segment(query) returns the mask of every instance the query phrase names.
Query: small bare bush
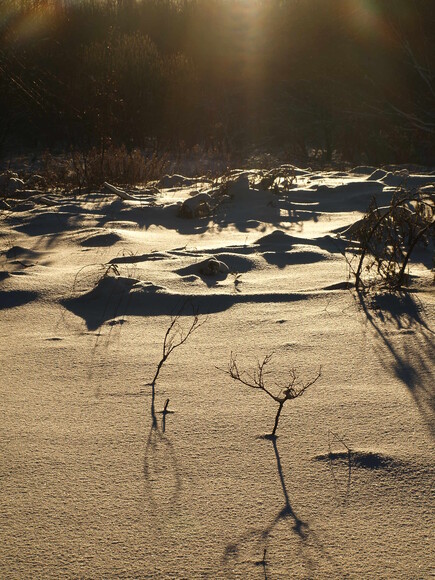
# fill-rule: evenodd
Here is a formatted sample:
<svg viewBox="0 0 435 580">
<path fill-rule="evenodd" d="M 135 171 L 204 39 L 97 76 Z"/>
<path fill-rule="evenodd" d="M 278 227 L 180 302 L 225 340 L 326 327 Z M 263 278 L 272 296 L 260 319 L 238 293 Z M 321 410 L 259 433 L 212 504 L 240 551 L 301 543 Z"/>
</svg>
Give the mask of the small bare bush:
<svg viewBox="0 0 435 580">
<path fill-rule="evenodd" d="M 152 388 L 151 397 L 151 414 L 154 426 L 157 425 L 155 410 L 155 390 L 157 381 L 163 366 L 173 351 L 185 344 L 191 335 L 195 332 L 207 321 L 207 317 L 201 317 L 197 310 L 193 308 L 191 317 L 188 323 L 183 324 L 182 320 L 185 309 L 185 305 L 183 305 L 174 316 L 172 316 L 171 320 L 164 336 L 161 358 L 157 365 L 153 379 L 148 385 Z M 169 404 L 169 398 L 165 402 L 164 416 L 169 412 L 167 408 Z"/>
<path fill-rule="evenodd" d="M 380 278 L 388 288 L 397 289 L 405 284 L 407 270 L 411 256 L 418 244 L 428 245 L 433 239 L 435 232 L 435 193 L 433 189 L 411 192 L 401 189 L 395 193 L 389 206 L 385 207 L 379 207 L 374 199 L 357 230 L 355 236 L 358 246 L 351 249 L 356 259 L 356 268 L 352 268 L 354 260 L 349 261 L 351 271 L 355 278 L 355 285 L 357 289 L 376 283 Z"/>
<path fill-rule="evenodd" d="M 75 152 L 71 154 L 70 163 L 70 171 L 71 177 L 77 186 L 99 186 L 106 181 L 122 184 L 142 183 L 157 179 L 166 173 L 169 163 L 168 155 L 153 153 L 148 155 L 136 148 L 129 152 L 125 146 L 118 147 L 109 144 L 107 147 L 93 148 L 89 151 Z"/>
<path fill-rule="evenodd" d="M 184 308 L 183 306 L 171 319 L 171 321 L 166 331 L 163 342 L 162 356 L 157 366 L 155 374 L 150 384 L 154 388 L 161 370 L 164 364 L 173 351 L 184 344 L 192 334 L 202 326 L 206 322 L 206 318 L 202 318 L 194 309 L 192 317 L 187 325 L 183 327 L 182 320 L 182 315 Z"/>
<path fill-rule="evenodd" d="M 275 439 L 279 420 L 284 404 L 288 401 L 298 398 L 304 394 L 307 389 L 316 383 L 321 376 L 321 367 L 314 377 L 309 380 L 305 381 L 299 378 L 297 371 L 293 368 L 289 371 L 286 380 L 281 384 L 274 382 L 274 393 L 265 378 L 271 374 L 267 369 L 274 353 L 267 354 L 262 361 L 258 361 L 256 367 L 252 373 L 244 371 L 240 371 L 235 355 L 231 353 L 229 366 L 225 372 L 234 380 L 250 388 L 260 390 L 264 392 L 279 405 L 278 407 L 272 432 L 267 437 L 271 439 Z"/>
</svg>

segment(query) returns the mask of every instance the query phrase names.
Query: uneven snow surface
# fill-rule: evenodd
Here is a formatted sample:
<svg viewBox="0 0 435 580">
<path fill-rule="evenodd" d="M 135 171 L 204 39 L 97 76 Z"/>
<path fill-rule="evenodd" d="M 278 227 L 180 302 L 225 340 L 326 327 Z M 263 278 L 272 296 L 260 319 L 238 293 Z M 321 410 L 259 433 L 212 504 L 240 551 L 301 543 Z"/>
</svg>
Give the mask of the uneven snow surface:
<svg viewBox="0 0 435 580">
<path fill-rule="evenodd" d="M 343 254 L 347 241 L 336 234 L 360 220 L 373 195 L 385 206 L 397 186 L 420 187 L 435 183 L 435 175 L 411 175 L 361 167 L 350 173 L 318 173 L 284 166 L 269 179 L 260 171 L 239 171 L 222 180 L 168 178 L 147 191 L 137 188 L 126 195 L 111 186 L 86 196 L 46 193 L 6 206 L 0 213 L 1 519 L 0 578 L 259 579 L 427 579 L 434 575 L 434 343 L 435 317 L 431 247 L 418 252 L 412 266 L 412 291 L 400 294 L 375 291 L 361 297 L 348 285 L 349 271 Z M 233 382 L 226 372 L 232 351 L 242 369 L 252 373 L 257 361 L 273 351 L 267 382 L 272 390 L 284 385 L 290 368 L 307 380 L 322 368 L 320 380 L 301 397 L 284 405 L 275 441 L 263 437 L 272 430 L 277 404 L 263 392 Z M 173 314 L 184 308 L 179 325 L 188 328 L 192 307 L 208 320 L 164 363 L 156 385 L 153 422 L 150 383 L 161 358 L 164 337 Z M 168 397 L 171 414 L 161 414 Z"/>
</svg>

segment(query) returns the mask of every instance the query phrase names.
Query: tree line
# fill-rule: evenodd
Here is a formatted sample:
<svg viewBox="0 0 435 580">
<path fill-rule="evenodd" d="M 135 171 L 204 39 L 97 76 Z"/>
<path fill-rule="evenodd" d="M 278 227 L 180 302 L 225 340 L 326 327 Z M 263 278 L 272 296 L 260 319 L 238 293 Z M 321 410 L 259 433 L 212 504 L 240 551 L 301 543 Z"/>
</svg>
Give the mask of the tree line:
<svg viewBox="0 0 435 580">
<path fill-rule="evenodd" d="M 328 163 L 335 157 L 357 163 L 430 163 L 435 153 L 435 17 L 432 0 L 353 0 L 73 0 L 3 0 L 0 9 L 0 153 L 26 148 L 56 150 L 93 147 L 107 142 L 128 147 L 172 147 L 200 145 L 239 152 L 254 144 L 262 149 L 280 148 L 301 159 L 317 156 Z"/>
</svg>

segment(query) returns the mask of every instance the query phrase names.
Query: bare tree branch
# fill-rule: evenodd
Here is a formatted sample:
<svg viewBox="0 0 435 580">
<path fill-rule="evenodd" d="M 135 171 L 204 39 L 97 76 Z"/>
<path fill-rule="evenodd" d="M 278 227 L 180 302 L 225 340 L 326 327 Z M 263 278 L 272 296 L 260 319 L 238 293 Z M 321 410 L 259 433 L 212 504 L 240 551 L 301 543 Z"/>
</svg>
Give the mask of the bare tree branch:
<svg viewBox="0 0 435 580">
<path fill-rule="evenodd" d="M 171 321 L 166 331 L 164 338 L 162 352 L 162 357 L 157 366 L 153 380 L 149 384 L 154 388 L 160 372 L 163 365 L 173 351 L 184 344 L 192 334 L 196 331 L 207 321 L 207 317 L 200 317 L 197 309 L 193 311 L 193 318 L 188 326 L 184 328 L 180 321 L 185 308 L 184 304 L 175 315 L 171 319 Z"/>
<path fill-rule="evenodd" d="M 157 366 L 155 374 L 152 380 L 148 385 L 152 387 L 151 398 L 151 412 L 153 428 L 157 428 L 157 420 L 155 410 L 155 391 L 156 383 L 163 365 L 174 350 L 186 343 L 189 337 L 203 325 L 207 320 L 207 316 L 203 317 L 199 316 L 198 309 L 193 309 L 192 319 L 189 324 L 185 328 L 181 323 L 181 318 L 185 309 L 185 304 L 183 304 L 176 314 L 172 318 L 164 336 L 162 352 L 162 357 Z M 170 399 L 168 399 L 164 409 L 163 420 L 165 422 L 166 413 L 171 412 L 166 409 Z"/>
<path fill-rule="evenodd" d="M 289 374 L 284 387 L 274 381 L 275 387 L 279 390 L 277 395 L 265 384 L 265 376 L 270 373 L 265 369 L 272 359 L 273 353 L 266 355 L 261 362 L 259 359 L 256 367 L 251 375 L 245 371 L 240 371 L 236 360 L 236 356 L 231 352 L 228 368 L 224 372 L 229 375 L 232 379 L 250 388 L 264 391 L 268 396 L 278 403 L 278 409 L 276 414 L 274 427 L 270 436 L 275 439 L 280 415 L 285 402 L 302 396 L 308 388 L 315 384 L 321 375 L 321 367 L 314 377 L 306 382 L 299 379 L 295 368 L 290 369 Z"/>
</svg>

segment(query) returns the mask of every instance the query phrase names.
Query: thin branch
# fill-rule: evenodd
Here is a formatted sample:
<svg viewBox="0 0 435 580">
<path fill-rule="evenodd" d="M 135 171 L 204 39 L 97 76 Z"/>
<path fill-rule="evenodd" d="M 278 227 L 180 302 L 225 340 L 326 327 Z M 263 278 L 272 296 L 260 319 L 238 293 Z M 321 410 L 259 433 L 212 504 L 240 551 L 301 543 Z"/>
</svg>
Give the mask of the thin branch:
<svg viewBox="0 0 435 580">
<path fill-rule="evenodd" d="M 152 400 L 154 401 L 156 383 L 163 365 L 174 350 L 186 343 L 189 337 L 203 325 L 207 321 L 207 317 L 200 317 L 197 310 L 193 310 L 193 318 L 189 325 L 186 329 L 181 325 L 180 320 L 185 307 L 184 304 L 172 318 L 164 336 L 162 352 L 162 357 L 157 365 L 155 374 L 152 380 L 148 385 L 152 387 Z M 152 416 L 153 414 L 153 404 L 152 406 Z"/>
<path fill-rule="evenodd" d="M 236 358 L 231 351 L 229 367 L 225 372 L 231 376 L 231 378 L 251 388 L 263 390 L 273 399 L 278 402 L 280 399 L 266 388 L 264 383 L 265 367 L 269 364 L 271 359 L 272 359 L 273 353 L 266 355 L 262 362 L 258 361 L 256 369 L 254 371 L 253 376 L 249 375 L 246 371 L 240 372 L 237 363 Z"/>
<path fill-rule="evenodd" d="M 433 97 L 435 97 L 435 90 L 433 82 L 433 77 L 428 69 L 422 66 L 418 61 L 413 52 L 408 39 L 404 43 L 404 47 L 405 51 L 410 59 L 412 64 L 414 68 L 417 72 L 422 80 L 427 86 L 429 90 Z"/>
<path fill-rule="evenodd" d="M 274 394 L 265 383 L 265 376 L 270 373 L 265 369 L 272 359 L 273 353 L 266 355 L 262 361 L 257 361 L 257 366 L 251 376 L 245 371 L 240 372 L 235 356 L 231 351 L 229 364 L 227 370 L 219 369 L 227 374 L 234 380 L 250 388 L 263 391 L 278 404 L 278 407 L 272 432 L 269 437 L 274 438 L 278 425 L 282 409 L 286 401 L 295 399 L 303 395 L 305 391 L 317 382 L 321 375 L 321 366 L 315 376 L 306 382 L 299 381 L 295 368 L 290 369 L 288 378 L 284 387 L 275 381 L 274 382 L 275 386 L 278 390 L 278 395 Z"/>
</svg>

